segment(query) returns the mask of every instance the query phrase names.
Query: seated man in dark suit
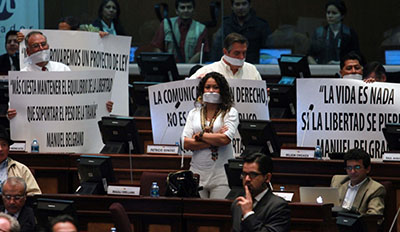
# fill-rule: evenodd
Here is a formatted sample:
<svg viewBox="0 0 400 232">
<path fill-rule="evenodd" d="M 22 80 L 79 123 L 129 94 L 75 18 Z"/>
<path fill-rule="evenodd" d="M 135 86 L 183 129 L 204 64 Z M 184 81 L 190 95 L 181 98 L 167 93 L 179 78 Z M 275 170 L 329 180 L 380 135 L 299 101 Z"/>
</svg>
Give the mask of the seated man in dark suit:
<svg viewBox="0 0 400 232">
<path fill-rule="evenodd" d="M 332 177 L 331 187 L 335 187 L 339 188 L 339 202 L 343 208 L 361 214 L 379 214 L 383 215 L 384 209 L 384 200 L 386 192 L 384 186 L 367 176 L 369 175 L 371 169 L 370 160 L 370 155 L 361 149 L 352 149 L 347 152 L 344 157 L 345 168 L 348 175 L 336 175 Z"/>
<path fill-rule="evenodd" d="M 26 184 L 23 178 L 17 177 L 9 177 L 6 181 L 2 183 L 2 198 L 4 206 L 2 206 L 2 211 L 12 216 L 17 219 L 21 227 L 21 232 L 31 232 L 35 231 L 35 218 L 34 214 L 33 209 L 28 206 L 25 206 L 26 196 Z"/>
<path fill-rule="evenodd" d="M 233 231 L 241 232 L 250 231 L 272 231 L 276 232 L 289 231 L 290 223 L 290 210 L 287 202 L 283 199 L 273 194 L 270 188 L 270 182 L 272 175 L 272 171 L 273 165 L 270 157 L 260 153 L 254 153 L 245 158 L 243 167 L 242 176 L 243 184 L 245 191 L 245 196 L 240 196 L 233 202 L 232 211 Z"/>
<path fill-rule="evenodd" d="M 8 71 L 20 71 L 19 58 L 18 52 L 19 48 L 19 43 L 17 39 L 17 31 L 16 31 L 11 30 L 7 32 L 5 40 L 5 46 L 7 53 L 4 54 L 0 56 L 0 75 L 8 75 Z"/>
</svg>

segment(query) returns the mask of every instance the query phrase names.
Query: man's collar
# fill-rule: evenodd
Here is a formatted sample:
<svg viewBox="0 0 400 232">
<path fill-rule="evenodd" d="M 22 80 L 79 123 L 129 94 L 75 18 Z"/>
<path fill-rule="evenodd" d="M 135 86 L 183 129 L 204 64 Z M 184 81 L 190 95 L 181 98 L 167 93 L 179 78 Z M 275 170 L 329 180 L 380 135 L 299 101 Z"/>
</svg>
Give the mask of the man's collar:
<svg viewBox="0 0 400 232">
<path fill-rule="evenodd" d="M 256 196 L 254 198 L 258 203 L 264 196 L 268 191 L 270 189 L 268 187 Z"/>
<path fill-rule="evenodd" d="M 350 188 L 359 188 L 362 184 L 366 182 L 368 178 L 368 175 L 364 180 L 357 184 L 353 186 L 351 183 L 351 180 L 349 181 L 348 186 Z"/>
<path fill-rule="evenodd" d="M 193 20 L 192 19 L 184 20 L 182 20 L 179 16 L 178 18 L 177 22 L 178 20 L 178 25 L 181 26 L 187 26 L 191 24 Z"/>
<path fill-rule="evenodd" d="M 227 70 L 230 70 L 233 74 L 233 70 L 231 68 L 231 64 L 223 59 L 223 55 L 221 58 L 221 62 Z M 238 67 L 237 73 L 238 72 L 244 67 L 242 66 L 240 67 L 238 66 L 235 67 Z"/>
</svg>

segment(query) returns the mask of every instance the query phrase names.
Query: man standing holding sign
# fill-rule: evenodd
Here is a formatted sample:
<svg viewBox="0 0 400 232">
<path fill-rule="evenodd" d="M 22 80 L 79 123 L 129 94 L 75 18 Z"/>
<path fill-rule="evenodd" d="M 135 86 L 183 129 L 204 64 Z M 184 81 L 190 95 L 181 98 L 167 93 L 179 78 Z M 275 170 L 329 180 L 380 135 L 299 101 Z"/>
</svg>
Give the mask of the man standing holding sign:
<svg viewBox="0 0 400 232">
<path fill-rule="evenodd" d="M 196 79 L 204 77 L 207 73 L 212 72 L 218 72 L 222 74 L 226 79 L 241 79 L 262 80 L 261 76 L 254 65 L 249 63 L 245 62 L 247 49 L 249 44 L 247 39 L 243 36 L 237 33 L 231 33 L 227 35 L 224 41 L 223 55 L 221 60 L 208 65 L 201 68 L 189 78 L 191 79 Z"/>
<path fill-rule="evenodd" d="M 42 32 L 38 31 L 29 32 L 25 38 L 26 51 L 28 56 L 26 60 L 29 64 L 20 71 L 71 71 L 71 69 L 63 63 L 50 61 L 50 54 L 49 45 L 46 37 Z M 9 108 L 7 114 L 7 118 L 11 119 L 15 117 L 17 113 L 15 109 Z M 113 102 L 109 100 L 106 104 L 107 109 L 110 113 L 112 110 Z"/>
</svg>

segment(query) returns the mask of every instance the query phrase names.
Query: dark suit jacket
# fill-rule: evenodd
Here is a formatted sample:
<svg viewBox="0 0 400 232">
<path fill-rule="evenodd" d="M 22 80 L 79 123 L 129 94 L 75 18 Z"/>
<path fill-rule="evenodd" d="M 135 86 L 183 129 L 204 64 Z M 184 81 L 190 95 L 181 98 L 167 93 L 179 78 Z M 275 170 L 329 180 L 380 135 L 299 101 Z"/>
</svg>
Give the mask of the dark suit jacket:
<svg viewBox="0 0 400 232">
<path fill-rule="evenodd" d="M 290 210 L 288 204 L 285 200 L 280 197 L 276 196 L 269 190 L 264 196 L 257 204 L 253 210 L 255 214 L 249 216 L 243 221 L 241 220 L 242 214 L 240 206 L 236 206 L 236 201 L 233 202 L 232 207 L 232 220 L 233 222 L 232 231 L 239 232 L 248 232 L 252 231 L 267 232 L 282 232 L 289 231 L 290 227 Z"/>
<path fill-rule="evenodd" d="M 36 221 L 35 219 L 34 212 L 32 208 L 28 206 L 24 206 L 21 210 L 17 220 L 18 220 L 19 224 L 20 224 L 21 228 L 20 232 L 34 232 L 35 230 Z M 5 210 L 3 204 L 1 207 L 1 211 L 4 212 Z"/>
<path fill-rule="evenodd" d="M 7 53 L 0 56 L 0 74 L 5 75 L 7 75 L 9 70 L 11 70 L 11 66 L 9 58 L 9 55 Z M 14 59 L 14 63 L 15 65 L 17 70 L 20 70 L 19 61 L 19 56 L 17 55 Z"/>
</svg>

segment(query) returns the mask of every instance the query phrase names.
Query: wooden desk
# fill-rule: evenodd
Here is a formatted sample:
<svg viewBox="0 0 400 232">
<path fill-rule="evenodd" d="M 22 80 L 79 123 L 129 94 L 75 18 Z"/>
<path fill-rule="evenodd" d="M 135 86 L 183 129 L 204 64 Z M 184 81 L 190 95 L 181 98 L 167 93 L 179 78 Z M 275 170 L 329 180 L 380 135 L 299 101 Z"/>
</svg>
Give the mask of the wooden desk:
<svg viewBox="0 0 400 232">
<path fill-rule="evenodd" d="M 113 202 L 119 202 L 124 206 L 130 220 L 134 227 L 135 232 L 148 231 L 186 231 L 191 232 L 204 231 L 227 232 L 231 230 L 231 213 L 230 209 L 232 201 L 228 200 L 209 200 L 190 198 L 170 198 L 162 197 L 158 198 L 144 197 L 112 196 L 97 196 L 65 194 L 58 194 L 54 195 L 44 194 L 45 195 L 30 197 L 30 202 L 37 198 L 42 198 L 74 200 L 79 224 L 79 230 L 84 231 L 107 231 L 113 224 L 108 208 Z M 315 204 L 290 203 L 291 213 L 291 231 L 310 231 L 317 232 L 335 231 L 335 221 L 332 217 L 330 209 L 332 205 L 328 204 L 321 205 Z"/>
</svg>

